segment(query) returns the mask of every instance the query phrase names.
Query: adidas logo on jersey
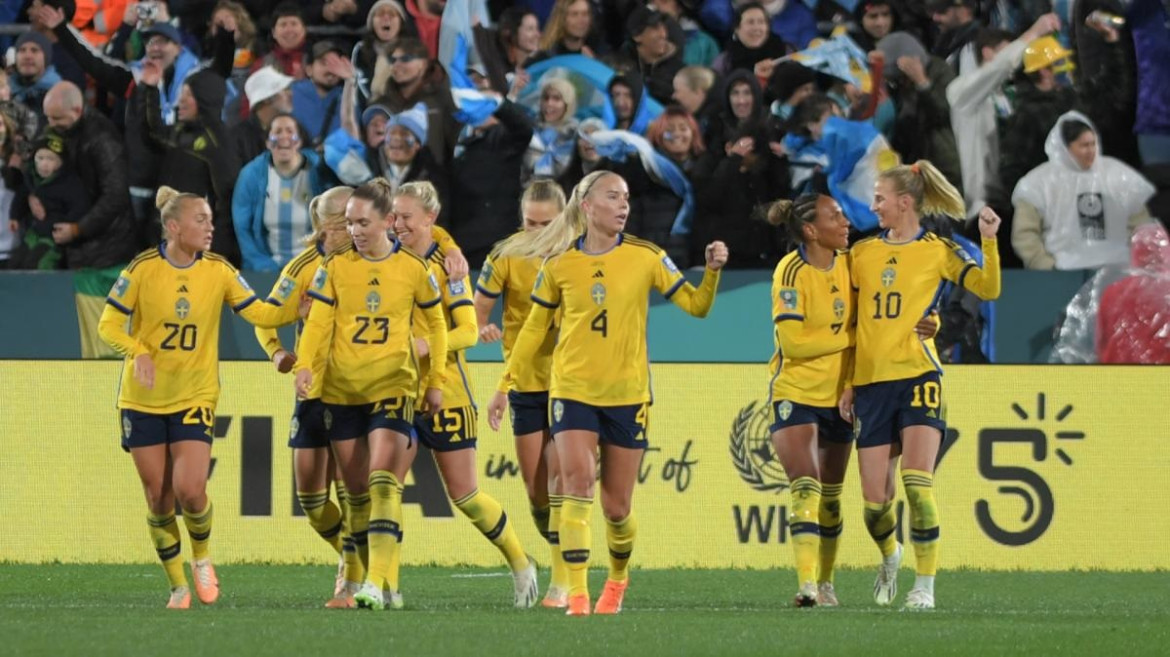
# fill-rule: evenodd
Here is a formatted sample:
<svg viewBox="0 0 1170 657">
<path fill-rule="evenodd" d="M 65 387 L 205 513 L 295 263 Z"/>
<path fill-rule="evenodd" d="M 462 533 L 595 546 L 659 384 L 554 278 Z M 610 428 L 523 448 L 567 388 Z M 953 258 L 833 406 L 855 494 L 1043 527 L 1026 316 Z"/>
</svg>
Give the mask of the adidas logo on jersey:
<svg viewBox="0 0 1170 657">
<path fill-rule="evenodd" d="M 833 293 L 837 293 L 839 292 L 839 288 L 834 283 L 831 288 L 830 292 Z"/>
<path fill-rule="evenodd" d="M 187 286 L 183 285 L 178 289 L 177 293 L 181 293 L 180 294 L 189 292 Z"/>
<path fill-rule="evenodd" d="M 380 285 L 380 284 L 379 280 L 375 277 L 376 278 L 371 279 L 368 284 L 370 286 L 376 286 Z"/>
<path fill-rule="evenodd" d="M 596 271 L 592 277 L 593 278 L 604 278 L 604 272 L 599 270 L 597 271 Z"/>
<path fill-rule="evenodd" d="M 894 265 L 898 264 L 896 257 L 892 257 L 885 263 L 888 265 Z"/>
</svg>

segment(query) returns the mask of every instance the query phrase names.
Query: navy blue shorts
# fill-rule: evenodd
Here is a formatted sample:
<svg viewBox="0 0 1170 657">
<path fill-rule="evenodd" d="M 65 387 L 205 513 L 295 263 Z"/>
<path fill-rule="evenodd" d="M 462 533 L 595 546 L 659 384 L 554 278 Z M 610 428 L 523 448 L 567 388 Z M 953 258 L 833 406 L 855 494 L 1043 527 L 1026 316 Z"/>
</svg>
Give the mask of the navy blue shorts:
<svg viewBox="0 0 1170 657">
<path fill-rule="evenodd" d="M 328 448 L 330 444 L 329 434 L 326 429 L 324 420 L 325 404 L 319 399 L 298 400 L 291 420 L 288 447 L 302 449 Z"/>
<path fill-rule="evenodd" d="M 429 418 L 419 415 L 414 418 L 414 427 L 419 441 L 433 451 L 446 452 L 477 447 L 477 413 L 475 407 L 469 406 L 441 409 Z"/>
<path fill-rule="evenodd" d="M 945 409 L 939 372 L 930 372 L 913 378 L 871 384 L 855 387 L 854 408 L 855 418 L 854 429 L 858 449 L 900 442 L 900 433 L 903 428 L 914 426 L 930 426 L 946 433 Z"/>
<path fill-rule="evenodd" d="M 771 434 L 783 428 L 811 424 L 816 425 L 818 430 L 818 440 L 825 439 L 835 443 L 849 444 L 853 438 L 853 426 L 842 418 L 838 408 L 817 407 L 784 400 L 773 402 L 774 421 L 769 430 Z"/>
<path fill-rule="evenodd" d="M 122 435 L 121 446 L 126 451 L 137 448 L 189 440 L 196 440 L 211 444 L 214 436 L 214 411 L 209 407 L 193 407 L 182 411 L 166 414 L 153 414 L 130 409 L 121 409 Z"/>
<path fill-rule="evenodd" d="M 549 403 L 549 396 L 547 391 L 541 392 L 526 392 L 508 391 L 508 400 L 513 434 L 518 436 L 541 432 L 550 428 L 548 407 Z"/>
<path fill-rule="evenodd" d="M 597 406 L 566 399 L 552 399 L 552 420 L 551 429 L 554 436 L 558 433 L 570 430 L 582 430 L 597 433 L 601 443 L 632 449 L 645 449 L 648 445 L 648 421 L 649 403 L 619 406 Z"/>
<path fill-rule="evenodd" d="M 394 397 L 374 403 L 351 405 L 324 403 L 323 417 L 325 429 L 330 440 L 346 440 L 368 436 L 371 431 L 378 429 L 388 429 L 411 437 L 414 414 L 414 399 L 407 397 Z"/>
</svg>

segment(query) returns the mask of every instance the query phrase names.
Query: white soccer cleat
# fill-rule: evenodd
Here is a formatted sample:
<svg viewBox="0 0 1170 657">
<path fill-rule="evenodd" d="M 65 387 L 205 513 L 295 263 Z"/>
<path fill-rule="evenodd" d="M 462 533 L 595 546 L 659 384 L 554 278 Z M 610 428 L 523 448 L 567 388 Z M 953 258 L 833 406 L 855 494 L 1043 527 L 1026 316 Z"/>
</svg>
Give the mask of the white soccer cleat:
<svg viewBox="0 0 1170 657">
<path fill-rule="evenodd" d="M 562 609 L 568 607 L 568 589 L 550 585 L 541 604 L 546 608 L 555 608 Z"/>
<path fill-rule="evenodd" d="M 367 580 L 354 596 L 354 600 L 359 608 L 368 609 L 382 610 L 386 608 L 386 604 L 381 587 Z"/>
<path fill-rule="evenodd" d="M 835 607 L 839 606 L 839 602 L 835 593 L 834 584 L 828 581 L 819 583 L 817 594 L 817 605 L 823 607 Z"/>
<path fill-rule="evenodd" d="M 539 597 L 539 592 L 536 563 L 530 555 L 527 566 L 521 570 L 512 572 L 514 583 L 514 606 L 519 609 L 528 609 L 535 605 Z"/>
<path fill-rule="evenodd" d="M 935 607 L 934 597 L 933 593 L 924 588 L 914 587 L 908 593 L 904 608 L 908 610 L 933 610 Z"/>
<path fill-rule="evenodd" d="M 887 606 L 891 604 L 896 596 L 897 590 L 897 577 L 903 555 L 903 546 L 898 542 L 894 554 L 884 558 L 874 583 L 874 601 L 881 606 Z"/>
<path fill-rule="evenodd" d="M 807 582 L 802 584 L 794 600 L 794 606 L 802 608 L 809 607 L 815 607 L 818 603 L 818 594 L 817 585 L 813 582 Z"/>
<path fill-rule="evenodd" d="M 393 610 L 402 610 L 404 607 L 404 600 L 402 595 L 399 591 L 386 590 L 382 591 L 385 608 Z"/>
</svg>

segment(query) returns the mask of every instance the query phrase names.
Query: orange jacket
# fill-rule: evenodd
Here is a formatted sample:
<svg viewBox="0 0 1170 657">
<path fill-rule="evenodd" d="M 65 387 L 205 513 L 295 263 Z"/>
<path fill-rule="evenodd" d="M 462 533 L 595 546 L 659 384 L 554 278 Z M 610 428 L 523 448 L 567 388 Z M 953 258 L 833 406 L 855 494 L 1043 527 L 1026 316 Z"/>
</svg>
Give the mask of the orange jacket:
<svg viewBox="0 0 1170 657">
<path fill-rule="evenodd" d="M 116 33 L 121 24 L 129 0 L 76 0 L 76 10 L 72 23 L 89 43 L 97 47 L 104 46 Z"/>
</svg>

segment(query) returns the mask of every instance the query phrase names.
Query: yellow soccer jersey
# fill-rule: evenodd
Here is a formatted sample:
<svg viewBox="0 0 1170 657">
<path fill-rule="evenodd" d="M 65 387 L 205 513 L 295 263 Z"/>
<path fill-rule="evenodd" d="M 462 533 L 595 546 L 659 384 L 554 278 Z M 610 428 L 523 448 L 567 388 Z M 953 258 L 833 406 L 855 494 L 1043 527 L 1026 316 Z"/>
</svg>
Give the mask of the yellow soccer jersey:
<svg viewBox="0 0 1170 657">
<path fill-rule="evenodd" d="M 111 290 L 99 324 L 100 336 L 126 358 L 120 386 L 118 408 L 158 414 L 172 413 L 194 406 L 216 407 L 219 395 L 218 355 L 220 319 L 224 302 L 252 322 L 268 312 L 242 276 L 222 257 L 209 252 L 200 253 L 191 265 L 182 268 L 172 265 L 166 258 L 163 245 L 138 254 L 123 271 Z M 141 386 L 134 376 L 134 357 L 148 353 L 154 362 L 155 378 L 152 390 Z M 129 332 L 125 329 L 129 315 Z"/>
<path fill-rule="evenodd" d="M 646 334 L 649 294 L 654 288 L 691 315 L 706 316 L 713 303 L 720 273 L 708 270 L 699 289 L 688 284 L 670 258 L 655 244 L 627 235 L 620 235 L 617 245 L 604 253 L 590 254 L 583 251 L 584 237 L 566 252 L 544 262 L 531 295 L 535 303 L 507 366 L 508 371 L 531 358 L 546 338 L 547 331 L 558 307 L 562 313 L 562 323 L 553 356 L 550 396 L 601 406 L 615 406 L 645 403 L 651 400 Z"/>
<path fill-rule="evenodd" d="M 915 239 L 901 243 L 887 242 L 886 233 L 859 242 L 852 249 L 851 271 L 853 286 L 857 291 L 857 333 L 853 385 L 859 385 L 912 378 L 930 371 L 942 371 L 933 339 L 920 339 L 914 331 L 915 325 L 938 304 L 944 283 L 949 281 L 966 288 L 981 298 L 989 300 L 999 297 L 1001 282 L 996 239 L 982 240 L 983 268 L 978 267 L 959 245 L 923 229 Z"/>
<path fill-rule="evenodd" d="M 296 370 L 311 369 L 313 358 L 327 351 L 326 369 L 321 398 L 328 403 L 351 405 L 371 403 L 398 396 L 417 397 L 419 385 L 418 368 L 411 332 L 412 315 L 416 305 L 428 311 L 431 347 L 435 355 L 444 358 L 447 350 L 438 285 L 423 259 L 396 244 L 387 256 L 377 261 L 368 260 L 350 246 L 330 256 L 315 274 L 308 293 L 315 300 L 302 334 Z M 442 387 L 442 372 L 432 373 L 434 387 Z"/>
<path fill-rule="evenodd" d="M 772 285 L 772 311 L 776 351 L 770 362 L 772 400 L 784 399 L 811 406 L 835 407 L 844 388 L 853 340 L 853 300 L 847 255 L 839 253 L 829 271 L 819 270 L 806 261 L 803 246 L 782 258 L 775 270 Z"/>
<path fill-rule="evenodd" d="M 442 389 L 443 397 L 441 408 L 457 408 L 474 405 L 465 353 L 466 349 L 475 345 L 478 339 L 478 328 L 471 291 L 466 280 L 450 281 L 443 263 L 445 254 L 436 242 L 425 254 L 432 274 L 441 290 L 441 305 L 448 338 L 446 363 L 444 367 L 445 383 Z M 414 310 L 414 325 L 417 331 L 425 331 L 427 327 L 427 318 L 420 308 Z M 431 368 L 431 358 L 420 359 L 420 376 L 425 380 Z"/>
<path fill-rule="evenodd" d="M 514 345 L 533 305 L 531 296 L 540 266 L 539 260 L 508 257 L 496 259 L 489 257 L 485 263 L 478 281 L 477 290 L 488 297 L 497 298 L 503 295 L 503 333 L 502 346 L 505 363 L 509 362 Z M 542 392 L 549 391 L 553 349 L 556 343 L 557 332 L 555 322 L 549 326 L 545 339 L 531 361 L 516 363 L 511 375 L 517 378 L 508 381 L 508 389 L 520 392 Z"/>
<path fill-rule="evenodd" d="M 319 243 L 307 248 L 284 267 L 279 278 L 266 299 L 268 303 L 279 308 L 277 320 L 281 326 L 297 322 L 296 343 L 293 350 L 295 354 L 299 348 L 301 330 L 303 326 L 299 321 L 299 309 L 301 297 L 310 289 L 313 278 L 325 255 Z M 258 341 L 271 360 L 274 354 L 283 347 L 275 328 L 258 328 L 254 330 Z M 313 399 L 320 397 L 325 367 L 324 358 L 318 358 L 313 364 L 313 386 L 308 398 Z"/>
</svg>

